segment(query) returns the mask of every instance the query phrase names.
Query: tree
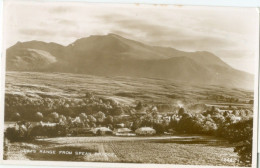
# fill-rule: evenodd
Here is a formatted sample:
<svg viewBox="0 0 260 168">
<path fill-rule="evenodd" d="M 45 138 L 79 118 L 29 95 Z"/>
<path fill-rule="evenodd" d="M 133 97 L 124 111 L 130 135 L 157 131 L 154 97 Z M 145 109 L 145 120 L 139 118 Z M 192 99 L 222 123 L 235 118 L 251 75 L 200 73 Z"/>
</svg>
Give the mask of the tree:
<svg viewBox="0 0 260 168">
<path fill-rule="evenodd" d="M 183 108 L 183 110 L 180 109 L 179 111 L 182 117 L 180 119 L 176 128 L 178 130 L 176 131 L 183 132 L 190 132 L 193 124 L 193 119 L 191 114 L 185 112 Z"/>
<path fill-rule="evenodd" d="M 67 122 L 67 118 L 63 115 L 60 115 L 59 118 L 59 122 L 65 124 Z"/>
<path fill-rule="evenodd" d="M 96 117 L 97 121 L 101 123 L 104 122 L 104 121 L 106 117 L 106 116 L 103 112 L 99 111 L 96 115 Z"/>
<path fill-rule="evenodd" d="M 93 93 L 89 92 L 88 91 L 85 95 L 86 98 L 92 98 L 93 97 Z"/>
<path fill-rule="evenodd" d="M 5 132 L 5 137 L 12 142 L 17 141 L 21 140 L 20 139 L 20 136 L 18 131 L 13 127 L 8 127 Z"/>
<path fill-rule="evenodd" d="M 102 134 L 101 130 L 99 128 L 96 133 L 97 135 L 101 136 Z"/>
<path fill-rule="evenodd" d="M 104 122 L 104 124 L 108 125 L 109 124 L 113 124 L 113 120 L 114 120 L 113 116 L 109 115 L 108 115 Z"/>
<path fill-rule="evenodd" d="M 253 118 L 251 118 L 248 120 L 240 121 L 236 123 L 232 124 L 227 127 L 226 126 L 225 134 L 223 134 L 224 137 L 228 139 L 231 143 L 234 143 L 241 144 L 236 146 L 234 151 L 238 153 L 239 157 L 239 162 L 241 165 L 242 166 L 246 166 L 250 167 L 252 163 L 252 148 L 253 128 Z"/>
<path fill-rule="evenodd" d="M 135 108 L 137 110 L 141 110 L 143 107 L 143 105 L 141 101 L 139 101 Z"/>
<path fill-rule="evenodd" d="M 88 118 L 86 114 L 87 113 L 82 113 L 78 116 L 80 117 L 81 121 L 85 123 L 86 122 Z"/>
<path fill-rule="evenodd" d="M 115 109 L 111 111 L 111 115 L 120 115 L 124 113 L 124 111 L 122 107 L 117 106 L 114 108 Z"/>
<path fill-rule="evenodd" d="M 43 117 L 43 114 L 40 112 L 36 112 L 35 116 L 35 120 L 38 121 L 42 121 Z"/>
<path fill-rule="evenodd" d="M 208 114 L 213 115 L 219 114 L 220 113 L 219 109 L 214 106 L 212 106 L 210 111 L 208 111 Z"/>
<path fill-rule="evenodd" d="M 30 133 L 31 131 L 31 123 L 27 122 L 20 122 L 22 123 L 18 123 L 18 128 L 16 127 L 10 127 L 6 129 L 5 133 L 5 137 L 11 141 L 13 142 L 16 141 L 22 141 L 31 140 L 33 138 Z"/>
<path fill-rule="evenodd" d="M 141 118 L 142 122 L 142 126 L 152 126 L 153 122 L 153 117 L 151 113 L 150 113 L 148 114 L 147 114 Z"/>
<path fill-rule="evenodd" d="M 236 122 L 236 118 L 234 114 L 230 114 L 226 116 L 226 124 L 229 124 L 227 125 L 232 124 Z"/>
<path fill-rule="evenodd" d="M 112 130 L 113 129 L 113 125 L 112 124 L 108 124 L 108 127 Z"/>
<path fill-rule="evenodd" d="M 80 118 L 81 117 L 76 117 L 73 122 L 76 127 L 80 127 L 84 125 L 83 124 Z"/>
<path fill-rule="evenodd" d="M 210 121 L 206 121 L 203 126 L 202 131 L 207 134 L 214 134 L 218 128 L 216 124 L 215 123 Z"/>
<path fill-rule="evenodd" d="M 178 126 L 179 120 L 177 117 L 173 117 L 170 122 L 169 124 L 169 128 L 172 128 L 170 129 L 176 130 L 177 126 Z"/>
<path fill-rule="evenodd" d="M 158 112 L 158 108 L 155 106 L 154 105 L 151 109 L 151 112 L 154 113 Z"/>
<path fill-rule="evenodd" d="M 15 113 L 12 118 L 15 122 L 16 121 L 20 120 L 21 116 L 20 113 Z"/>
<path fill-rule="evenodd" d="M 134 120 L 134 121 L 131 129 L 134 130 L 135 130 L 141 127 L 141 123 L 142 123 L 140 119 L 138 119 Z"/>
<path fill-rule="evenodd" d="M 215 106 L 212 106 L 211 108 L 211 112 L 214 112 L 215 110 Z"/>
<path fill-rule="evenodd" d="M 186 111 L 185 110 L 183 107 L 181 107 L 178 112 L 178 115 L 182 116 Z"/>
<path fill-rule="evenodd" d="M 67 123 L 70 127 L 73 123 L 72 118 L 70 117 L 71 116 L 67 117 Z"/>
<path fill-rule="evenodd" d="M 55 123 L 59 122 L 59 114 L 56 112 L 54 112 L 48 115 L 48 120 L 51 122 L 57 122 Z"/>
<path fill-rule="evenodd" d="M 220 114 L 216 114 L 212 116 L 212 118 L 215 122 L 217 125 L 223 125 L 225 122 L 226 121 L 224 116 Z"/>
<path fill-rule="evenodd" d="M 91 123 L 96 123 L 97 120 L 96 119 L 93 115 L 88 115 L 88 118 Z"/>
<path fill-rule="evenodd" d="M 153 128 L 155 129 L 157 134 L 163 134 L 165 130 L 165 126 L 163 124 L 159 124 L 155 123 L 154 125 L 153 123 Z"/>
</svg>

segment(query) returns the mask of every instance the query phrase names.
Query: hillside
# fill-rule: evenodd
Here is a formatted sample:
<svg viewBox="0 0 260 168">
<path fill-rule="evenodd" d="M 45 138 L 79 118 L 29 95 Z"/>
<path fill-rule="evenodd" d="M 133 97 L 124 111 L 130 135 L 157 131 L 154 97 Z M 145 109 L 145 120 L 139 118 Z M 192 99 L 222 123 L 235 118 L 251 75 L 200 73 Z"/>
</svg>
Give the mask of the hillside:
<svg viewBox="0 0 260 168">
<path fill-rule="evenodd" d="M 253 75 L 234 69 L 212 53 L 206 51 L 190 52 L 186 52 L 167 47 L 151 46 L 113 34 L 103 35 L 97 35 L 79 39 L 67 46 L 63 46 L 55 43 L 48 43 L 37 41 L 23 42 L 19 42 L 13 46 L 7 49 L 7 71 L 24 71 L 47 72 L 58 72 L 79 73 L 106 76 L 120 76 L 143 77 L 166 79 L 183 82 L 187 82 L 195 84 L 217 85 L 249 89 L 253 89 Z"/>
</svg>

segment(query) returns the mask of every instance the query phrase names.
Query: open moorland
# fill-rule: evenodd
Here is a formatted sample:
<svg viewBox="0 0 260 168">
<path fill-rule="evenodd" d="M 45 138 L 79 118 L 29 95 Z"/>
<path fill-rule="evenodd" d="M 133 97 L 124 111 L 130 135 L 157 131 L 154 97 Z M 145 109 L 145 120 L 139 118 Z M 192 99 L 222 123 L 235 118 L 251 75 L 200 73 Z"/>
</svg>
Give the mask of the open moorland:
<svg viewBox="0 0 260 168">
<path fill-rule="evenodd" d="M 233 103 L 238 106 L 247 104 L 250 100 L 253 100 L 253 91 L 234 88 L 229 88 L 211 85 L 192 85 L 188 83 L 174 81 L 162 79 L 146 78 L 116 77 L 103 77 L 79 74 L 61 73 L 48 73 L 26 72 L 7 72 L 6 79 L 6 97 L 15 95 L 32 99 L 51 98 L 51 99 L 64 98 L 70 99 L 75 98 L 83 98 L 87 92 L 93 92 L 95 95 L 113 99 L 124 104 L 131 105 L 138 101 L 142 101 L 146 103 L 163 104 L 187 105 L 191 103 L 196 104 L 201 103 L 215 105 L 223 105 Z"/>
</svg>

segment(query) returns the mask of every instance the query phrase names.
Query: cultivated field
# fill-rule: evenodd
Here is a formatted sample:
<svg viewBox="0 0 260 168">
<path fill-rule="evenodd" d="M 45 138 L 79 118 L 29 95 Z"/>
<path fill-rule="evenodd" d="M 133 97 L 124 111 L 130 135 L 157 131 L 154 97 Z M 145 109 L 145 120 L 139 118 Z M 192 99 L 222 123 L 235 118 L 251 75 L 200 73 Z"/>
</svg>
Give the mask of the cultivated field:
<svg viewBox="0 0 260 168">
<path fill-rule="evenodd" d="M 81 137 L 51 138 L 44 139 L 40 139 L 30 143 L 9 143 L 8 147 L 9 151 L 5 155 L 6 159 L 13 160 L 45 160 L 76 161 L 81 161 L 94 162 L 98 161 L 105 162 L 116 162 L 139 163 L 144 163 L 181 164 L 188 165 L 192 164 L 197 165 L 215 165 L 222 166 L 224 165 L 235 166 L 238 156 L 233 151 L 233 147 L 223 140 L 208 136 L 182 135 L 183 136 L 149 137 Z M 40 153 L 39 150 L 52 151 L 56 151 L 56 154 Z M 30 151 L 36 150 L 37 154 Z"/>
</svg>

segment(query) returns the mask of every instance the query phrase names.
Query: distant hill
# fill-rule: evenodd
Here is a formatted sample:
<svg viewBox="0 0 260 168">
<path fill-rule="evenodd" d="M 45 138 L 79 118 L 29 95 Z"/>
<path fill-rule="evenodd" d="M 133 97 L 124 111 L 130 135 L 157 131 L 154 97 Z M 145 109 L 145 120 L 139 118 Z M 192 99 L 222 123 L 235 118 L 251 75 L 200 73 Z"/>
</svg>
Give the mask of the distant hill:
<svg viewBox="0 0 260 168">
<path fill-rule="evenodd" d="M 8 71 L 38 71 L 79 73 L 108 76 L 117 76 L 148 77 L 152 78 L 169 79 L 184 82 L 226 86 L 231 87 L 235 87 L 247 89 L 253 89 L 254 79 L 253 75 L 233 68 L 227 64 L 214 54 L 206 51 L 190 52 L 186 52 L 167 47 L 151 46 L 113 34 L 103 35 L 97 35 L 79 39 L 67 46 L 63 46 L 55 43 L 47 43 L 39 41 L 19 42 L 7 49 L 7 55 L 6 59 Z"/>
</svg>

